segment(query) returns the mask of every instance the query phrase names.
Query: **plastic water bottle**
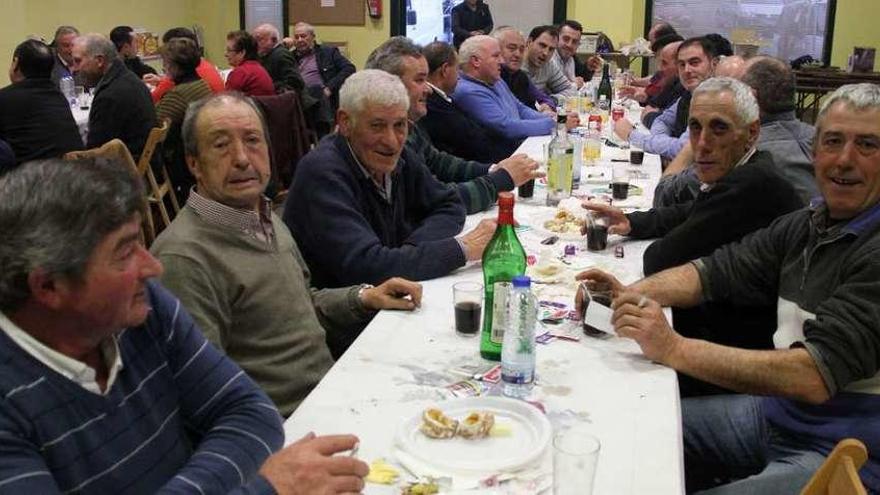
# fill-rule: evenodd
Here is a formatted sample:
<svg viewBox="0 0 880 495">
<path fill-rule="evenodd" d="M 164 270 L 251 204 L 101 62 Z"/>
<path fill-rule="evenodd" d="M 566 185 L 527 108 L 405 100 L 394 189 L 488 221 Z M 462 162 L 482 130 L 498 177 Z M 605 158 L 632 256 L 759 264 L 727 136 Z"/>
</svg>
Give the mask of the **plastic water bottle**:
<svg viewBox="0 0 880 495">
<path fill-rule="evenodd" d="M 61 91 L 65 98 L 71 106 L 75 104 L 75 84 L 74 79 L 70 76 L 64 76 L 59 82 L 59 86 Z"/>
<path fill-rule="evenodd" d="M 530 288 L 530 278 L 526 276 L 517 276 L 512 279 L 513 288 L 510 293 L 508 327 L 505 331 L 502 349 L 502 378 L 504 395 L 511 397 L 520 398 L 526 397 L 530 392 L 534 382 L 535 370 L 535 331 L 537 316 L 537 301 Z"/>
</svg>

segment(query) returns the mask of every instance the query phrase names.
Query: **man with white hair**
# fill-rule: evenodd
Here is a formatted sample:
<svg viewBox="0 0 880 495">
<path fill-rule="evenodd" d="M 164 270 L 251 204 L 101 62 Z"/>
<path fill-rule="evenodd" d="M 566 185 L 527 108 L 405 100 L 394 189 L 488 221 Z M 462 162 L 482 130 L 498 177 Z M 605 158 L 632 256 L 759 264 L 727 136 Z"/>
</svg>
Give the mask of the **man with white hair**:
<svg viewBox="0 0 880 495">
<path fill-rule="evenodd" d="M 420 158 L 406 146 L 410 97 L 400 78 L 382 70 L 366 69 L 348 77 L 340 92 L 340 107 L 337 114 L 338 133 L 326 137 L 300 161 L 284 208 L 283 219 L 291 230 L 313 275 L 312 284 L 318 288 L 347 286 L 362 283 L 377 284 L 392 276 L 421 280 L 443 276 L 473 260 L 479 260 L 495 229 L 494 221 L 484 220 L 471 232 L 456 238 L 464 224 L 465 212 L 457 193 L 436 180 Z"/>
<path fill-rule="evenodd" d="M 74 41 L 80 34 L 79 30 L 72 26 L 59 26 L 56 30 L 51 47 L 54 49 L 54 65 L 50 77 L 52 82 L 57 87 L 62 79 L 68 77 L 73 78 L 77 84 L 82 84 L 82 79 L 78 75 L 74 66 L 73 53 L 72 53 Z"/>
<path fill-rule="evenodd" d="M 700 191 L 694 201 L 627 214 L 616 208 L 600 204 L 585 204 L 586 208 L 598 211 L 610 217 L 610 232 L 639 239 L 658 238 L 644 253 L 644 273 L 649 275 L 710 253 L 722 245 L 739 240 L 748 233 L 767 226 L 775 219 L 802 206 L 794 189 L 774 165 L 770 154 L 755 150 L 760 130 L 758 105 L 748 86 L 731 78 L 716 78 L 705 81 L 694 91 L 689 114 L 690 142 L 695 151 L 694 168 L 701 183 Z M 676 328 L 686 335 L 739 347 L 768 348 L 776 320 L 775 306 L 769 304 L 753 305 L 711 302 L 696 309 L 672 310 Z M 699 394 L 706 388 L 682 379 L 683 395 Z"/>
<path fill-rule="evenodd" d="M 781 217 L 769 226 L 699 259 L 656 274 L 627 287 L 615 283 L 614 322 L 618 334 L 637 340 L 647 358 L 692 376 L 732 390 L 740 394 L 683 400 L 682 410 L 687 491 L 711 494 L 743 493 L 764 494 L 799 493 L 838 441 L 848 437 L 862 440 L 872 454 L 858 473 L 869 491 L 880 490 L 880 438 L 880 283 L 880 121 L 880 86 L 869 84 L 845 85 L 827 97 L 815 123 L 814 164 L 822 199 L 809 207 Z M 678 335 L 665 319 L 660 306 L 689 306 L 718 300 L 736 300 L 749 304 L 776 304 L 780 313 L 774 337 L 775 351 L 759 351 L 736 349 Z M 613 277 L 594 271 L 581 277 L 614 282 Z"/>
<path fill-rule="evenodd" d="M 96 148 L 115 138 L 121 139 L 136 160 L 143 150 L 150 130 L 157 125 L 156 113 L 149 91 L 143 82 L 127 68 L 118 56 L 115 45 L 103 35 L 94 33 L 75 38 L 73 49 L 74 70 L 78 72 L 88 86 L 94 87 L 91 108 L 89 116 L 89 127 L 86 148 Z"/>
<path fill-rule="evenodd" d="M 355 66 L 341 54 L 337 47 L 325 44 L 320 44 L 315 41 L 315 31 L 313 26 L 304 22 L 299 22 L 294 25 L 294 33 L 293 37 L 294 49 L 293 54 L 298 64 L 298 68 L 308 88 L 313 88 L 328 101 L 333 112 L 338 108 L 338 92 L 347 77 L 356 71 Z"/>
<path fill-rule="evenodd" d="M 501 51 L 501 79 L 505 82 L 512 93 L 525 105 L 530 108 L 534 108 L 547 112 L 555 112 L 556 105 L 555 101 L 536 87 L 532 82 L 529 76 L 522 68 L 526 44 L 524 36 L 515 28 L 511 26 L 500 26 L 493 31 L 491 35 L 498 40 Z"/>
<path fill-rule="evenodd" d="M 252 34 L 257 42 L 260 61 L 271 77 L 278 92 L 288 89 L 292 89 L 302 95 L 305 83 L 298 69 L 297 61 L 293 55 L 280 41 L 280 34 L 277 28 L 270 24 L 262 24 L 253 29 Z"/>
<path fill-rule="evenodd" d="M 465 112 L 488 128 L 492 129 L 509 141 L 518 142 L 530 136 L 545 135 L 550 133 L 556 124 L 552 117 L 526 106 L 515 97 L 501 78 L 500 67 L 500 46 L 497 40 L 490 36 L 480 35 L 469 38 L 462 44 L 459 55 L 459 61 L 462 74 L 453 97 Z"/>
</svg>

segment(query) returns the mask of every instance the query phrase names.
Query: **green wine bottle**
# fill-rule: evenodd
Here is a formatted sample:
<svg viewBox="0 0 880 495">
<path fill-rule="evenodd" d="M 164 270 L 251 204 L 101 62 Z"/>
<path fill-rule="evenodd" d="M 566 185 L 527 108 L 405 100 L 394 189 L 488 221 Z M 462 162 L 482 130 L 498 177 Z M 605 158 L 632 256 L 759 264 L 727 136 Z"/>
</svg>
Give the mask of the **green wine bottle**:
<svg viewBox="0 0 880 495">
<path fill-rule="evenodd" d="M 526 267 L 526 255 L 514 229 L 514 195 L 509 192 L 501 192 L 498 196 L 498 205 L 499 211 L 496 230 L 485 250 L 482 259 L 485 293 L 483 323 L 480 346 L 480 353 L 483 358 L 496 361 L 500 361 L 503 336 L 507 321 L 509 294 L 513 277 L 524 274 Z"/>
</svg>

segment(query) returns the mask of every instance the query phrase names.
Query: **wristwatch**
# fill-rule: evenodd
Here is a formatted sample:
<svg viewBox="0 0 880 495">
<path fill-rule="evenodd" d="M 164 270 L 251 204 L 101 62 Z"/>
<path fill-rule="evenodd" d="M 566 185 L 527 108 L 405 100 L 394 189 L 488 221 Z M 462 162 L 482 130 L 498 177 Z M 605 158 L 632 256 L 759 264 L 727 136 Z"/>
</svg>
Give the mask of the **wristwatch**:
<svg viewBox="0 0 880 495">
<path fill-rule="evenodd" d="M 371 284 L 366 284 L 366 283 L 360 285 L 357 292 L 357 296 L 362 306 L 365 306 L 364 301 L 363 295 L 366 290 L 374 288 L 375 286 Z"/>
</svg>

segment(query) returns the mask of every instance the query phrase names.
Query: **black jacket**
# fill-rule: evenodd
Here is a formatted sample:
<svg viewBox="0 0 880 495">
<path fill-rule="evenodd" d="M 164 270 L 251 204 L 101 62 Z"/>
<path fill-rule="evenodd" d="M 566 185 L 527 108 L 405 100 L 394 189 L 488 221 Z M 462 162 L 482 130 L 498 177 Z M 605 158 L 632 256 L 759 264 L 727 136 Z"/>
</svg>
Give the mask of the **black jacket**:
<svg viewBox="0 0 880 495">
<path fill-rule="evenodd" d="M 71 112 L 70 106 L 56 85 L 49 79 L 28 79 L 10 85 L 0 90 L 0 139 L 4 140 L 12 147 L 18 164 L 31 160 L 59 157 L 68 152 L 83 149 L 83 142 Z"/>
<path fill-rule="evenodd" d="M 700 192 L 695 201 L 628 214 L 632 229 L 629 236 L 636 238 L 661 237 L 647 248 L 644 255 L 644 271 L 646 276 L 710 254 L 716 249 L 726 244 L 738 241 L 746 234 L 765 227 L 778 217 L 802 207 L 801 200 L 788 180 L 781 175 L 769 153 L 757 151 L 749 161 L 733 170 L 721 179 L 707 192 Z M 750 307 L 728 302 L 714 302 L 687 309 L 672 308 L 675 329 L 686 336 L 705 339 L 726 345 L 750 348 L 772 348 L 771 338 L 776 326 L 776 305 Z"/>
<path fill-rule="evenodd" d="M 157 71 L 152 67 L 144 63 L 139 57 L 136 56 L 132 58 L 126 58 L 124 62 L 127 68 L 131 71 L 139 78 L 143 78 L 144 75 L 149 74 L 157 74 Z"/>
<path fill-rule="evenodd" d="M 304 92 L 305 84 L 298 69 L 297 61 L 292 53 L 283 46 L 279 44 L 264 56 L 260 56 L 260 61 L 269 74 L 273 81 L 276 91 L 280 92 L 284 90 L 291 89 L 302 95 Z"/>
<path fill-rule="evenodd" d="M 486 163 L 496 163 L 509 157 L 518 146 L 518 142 L 501 139 L 472 119 L 465 113 L 452 101 L 448 101 L 433 91 L 427 98 L 427 114 L 416 123 L 430 136 L 434 146 L 443 151 L 461 158 Z"/>
<path fill-rule="evenodd" d="M 319 72 L 325 87 L 329 88 L 333 93 L 331 99 L 334 110 L 338 105 L 338 92 L 345 80 L 356 71 L 355 66 L 347 59 L 343 56 L 337 47 L 326 45 L 321 45 L 316 43 L 314 47 L 314 51 Z M 294 51 L 293 54 L 298 64 L 303 56 Z"/>
<path fill-rule="evenodd" d="M 155 109 L 149 91 L 144 83 L 124 66 L 123 61 L 116 59 L 95 88 L 89 120 L 89 130 L 86 148 L 98 147 L 115 138 L 121 139 L 128 148 L 133 157 L 137 160 L 143 149 L 150 130 L 157 125 Z"/>
<path fill-rule="evenodd" d="M 453 43 L 457 50 L 463 41 L 472 35 L 469 32 L 478 30 L 488 35 L 493 30 L 493 20 L 488 6 L 481 0 L 477 0 L 476 10 L 472 11 L 468 6 L 466 0 L 460 4 L 453 8 L 451 12 L 451 21 L 453 36 Z"/>
</svg>

